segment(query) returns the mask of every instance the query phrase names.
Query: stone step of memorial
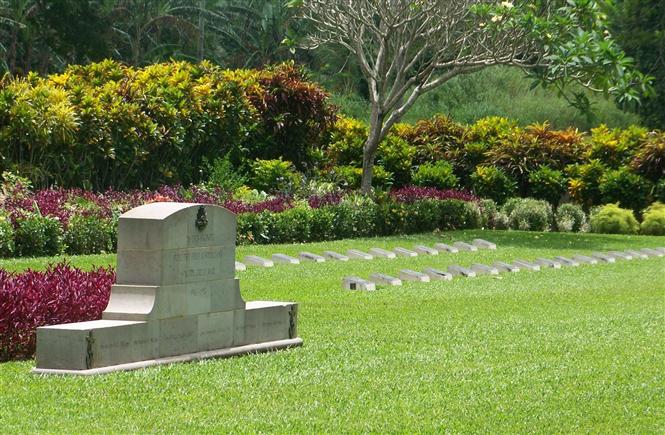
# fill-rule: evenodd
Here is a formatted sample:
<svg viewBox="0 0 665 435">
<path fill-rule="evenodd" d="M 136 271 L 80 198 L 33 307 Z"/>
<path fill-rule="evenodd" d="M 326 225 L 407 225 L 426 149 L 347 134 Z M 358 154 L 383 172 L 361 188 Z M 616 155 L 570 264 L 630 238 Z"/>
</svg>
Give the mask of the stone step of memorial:
<svg viewBox="0 0 665 435">
<path fill-rule="evenodd" d="M 650 257 L 661 257 L 665 256 L 665 253 L 663 253 L 657 250 L 649 248 L 643 248 L 639 250 L 644 254 L 648 255 Z"/>
<path fill-rule="evenodd" d="M 374 258 L 371 254 L 358 250 L 354 249 L 350 249 L 346 251 L 349 258 L 367 260 L 371 260 Z"/>
<path fill-rule="evenodd" d="M 430 276 L 424 273 L 423 273 L 409 269 L 404 269 L 399 271 L 399 278 L 404 281 L 430 282 Z"/>
<path fill-rule="evenodd" d="M 299 253 L 299 257 L 301 260 L 314 262 L 318 263 L 322 263 L 326 261 L 325 257 L 320 255 L 305 251 L 303 251 Z"/>
<path fill-rule="evenodd" d="M 454 276 L 459 275 L 457 276 L 471 277 L 475 277 L 477 276 L 476 272 L 470 269 L 457 265 L 450 265 L 452 266 L 448 266 L 447 271 L 453 275 Z"/>
<path fill-rule="evenodd" d="M 432 268 L 426 268 L 423 272 L 428 275 L 429 275 L 432 280 L 436 280 L 451 281 L 453 277 L 451 273 L 443 271 L 438 269 Z"/>
<path fill-rule="evenodd" d="M 441 243 L 435 243 L 434 248 L 440 251 L 444 251 L 450 253 L 458 253 L 459 249 L 453 246 L 447 244 Z"/>
<path fill-rule="evenodd" d="M 541 269 L 540 265 L 523 260 L 516 260 L 512 263 L 521 269 L 531 271 L 540 271 Z"/>
<path fill-rule="evenodd" d="M 482 239 L 474 239 L 472 242 L 473 245 L 479 248 L 483 249 L 496 250 L 497 248 L 496 244 Z"/>
<path fill-rule="evenodd" d="M 466 251 L 475 252 L 479 251 L 477 247 L 468 243 L 462 241 L 458 241 L 453 244 L 453 246 L 457 248 L 461 251 Z"/>
<path fill-rule="evenodd" d="M 634 257 L 630 254 L 625 252 L 617 251 L 610 251 L 606 254 L 618 259 L 627 260 L 632 260 Z"/>
<path fill-rule="evenodd" d="M 238 271 L 245 271 L 246 269 L 246 265 L 240 262 L 235 261 L 235 270 Z"/>
<path fill-rule="evenodd" d="M 384 284 L 392 286 L 401 286 L 402 282 L 399 278 L 393 277 L 389 275 L 380 273 L 374 273 L 370 275 L 369 280 L 377 284 Z"/>
<path fill-rule="evenodd" d="M 471 269 L 472 270 L 478 274 L 496 275 L 500 274 L 498 268 L 479 263 L 476 263 L 472 264 Z"/>
<path fill-rule="evenodd" d="M 520 268 L 512 264 L 500 261 L 495 261 L 492 265 L 500 271 L 498 272 L 503 272 L 516 273 L 520 271 Z"/>
<path fill-rule="evenodd" d="M 624 252 L 630 255 L 635 259 L 645 259 L 649 258 L 649 256 L 643 253 L 636 250 L 627 249 Z"/>
<path fill-rule="evenodd" d="M 345 277 L 344 276 L 342 285 L 344 289 L 349 290 L 355 290 L 374 291 L 376 290 L 376 286 L 374 282 L 368 281 L 359 277 L 353 276 Z"/>
<path fill-rule="evenodd" d="M 348 256 L 334 251 L 329 251 L 329 250 L 323 252 L 324 257 L 327 258 L 339 261 L 348 261 L 349 257 Z"/>
<path fill-rule="evenodd" d="M 419 254 L 426 255 L 430 255 L 434 256 L 439 254 L 439 250 L 423 245 L 415 245 L 414 250 Z"/>
<path fill-rule="evenodd" d="M 579 262 L 564 256 L 556 256 L 554 259 L 559 262 L 563 266 L 573 267 L 577 267 L 581 264 Z"/>
<path fill-rule="evenodd" d="M 562 267 L 561 263 L 557 261 L 546 258 L 539 257 L 534 262 L 542 267 L 558 269 L 561 269 Z"/>
<path fill-rule="evenodd" d="M 394 253 L 402 257 L 417 257 L 418 253 L 415 251 L 401 247 L 397 247 L 393 249 Z"/>
<path fill-rule="evenodd" d="M 397 255 L 393 252 L 380 248 L 370 248 L 369 251 L 370 254 L 378 258 L 378 257 L 390 259 L 395 259 Z"/>
<path fill-rule="evenodd" d="M 268 259 L 258 256 L 249 255 L 244 257 L 244 263 L 247 264 L 262 267 L 272 267 L 274 266 L 274 262 L 272 260 Z"/>
<path fill-rule="evenodd" d="M 300 260 L 294 257 L 284 254 L 280 253 L 276 253 L 271 256 L 271 260 L 272 259 L 274 263 L 293 264 L 296 265 L 296 264 L 300 264 Z"/>
<path fill-rule="evenodd" d="M 599 252 L 595 252 L 591 254 L 591 257 L 603 262 L 608 263 L 615 263 L 616 259 L 613 257 L 609 255 Z"/>
<path fill-rule="evenodd" d="M 573 255 L 572 259 L 581 263 L 587 264 L 594 265 L 598 264 L 598 259 L 589 256 L 583 255 Z"/>
</svg>

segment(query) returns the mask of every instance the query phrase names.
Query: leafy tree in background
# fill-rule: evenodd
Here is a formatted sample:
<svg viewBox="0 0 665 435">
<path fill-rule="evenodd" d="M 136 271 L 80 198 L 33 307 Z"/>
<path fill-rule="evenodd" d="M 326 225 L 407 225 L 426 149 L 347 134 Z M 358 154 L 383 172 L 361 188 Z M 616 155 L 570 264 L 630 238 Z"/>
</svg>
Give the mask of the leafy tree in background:
<svg viewBox="0 0 665 435">
<path fill-rule="evenodd" d="M 593 90 L 612 93 L 622 102 L 636 101 L 647 81 L 609 37 L 607 17 L 594 0 L 543 1 L 537 2 L 519 1 L 461 0 L 452 2 L 448 0 L 293 0 L 292 5 L 301 7 L 303 17 L 311 23 L 315 30 L 309 40 L 311 48 L 329 44 L 340 46 L 354 54 L 368 83 L 371 109 L 369 135 L 364 146 L 362 191 L 371 190 L 372 171 L 378 145 L 421 95 L 459 75 L 471 73 L 493 65 L 514 65 L 530 71 L 542 84 L 562 89 L 574 82 Z"/>
<path fill-rule="evenodd" d="M 642 71 L 655 77 L 654 84 L 655 94 L 644 99 L 638 110 L 644 121 L 649 127 L 665 129 L 665 0 L 620 0 L 617 4 L 613 14 L 614 28 L 617 40 L 628 54 L 635 58 L 636 66 Z"/>
</svg>

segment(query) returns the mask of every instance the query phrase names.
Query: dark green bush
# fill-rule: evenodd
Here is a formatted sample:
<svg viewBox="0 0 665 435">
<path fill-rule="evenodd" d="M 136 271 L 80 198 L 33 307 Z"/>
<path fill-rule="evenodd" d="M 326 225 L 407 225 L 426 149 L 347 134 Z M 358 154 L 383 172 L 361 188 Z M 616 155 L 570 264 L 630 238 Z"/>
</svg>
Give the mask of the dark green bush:
<svg viewBox="0 0 665 435">
<path fill-rule="evenodd" d="M 249 181 L 250 187 L 262 191 L 270 193 L 287 192 L 293 192 L 301 185 L 301 176 L 295 170 L 291 162 L 279 159 L 271 160 L 262 160 L 258 159 L 252 163 L 252 176 Z"/>
<path fill-rule="evenodd" d="M 653 192 L 653 196 L 654 200 L 664 203 L 665 203 L 665 178 L 662 178 L 654 187 Z"/>
<path fill-rule="evenodd" d="M 531 196 L 537 199 L 545 200 L 554 205 L 558 204 L 562 196 L 566 192 L 567 186 L 567 180 L 563 172 L 552 169 L 547 166 L 540 166 L 537 170 L 530 173 L 528 178 Z"/>
<path fill-rule="evenodd" d="M 425 163 L 419 166 L 412 178 L 414 184 L 418 186 L 433 187 L 444 190 L 454 188 L 458 185 L 459 180 L 455 174 L 454 174 L 452 165 L 444 160 L 441 160 L 434 163 Z"/>
<path fill-rule="evenodd" d="M 380 142 L 377 152 L 377 163 L 383 167 L 387 171 L 393 174 L 393 181 L 396 186 L 403 186 L 409 184 L 411 180 L 411 173 L 413 164 L 413 160 L 416 152 L 415 148 L 399 137 L 395 135 L 389 134 L 384 141 Z"/>
<path fill-rule="evenodd" d="M 590 218 L 590 223 L 591 231 L 597 233 L 622 234 L 636 234 L 639 228 L 639 225 L 632 210 L 620 208 L 618 204 L 607 204 L 592 211 Z"/>
<path fill-rule="evenodd" d="M 503 210 L 509 219 L 509 225 L 511 229 L 527 231 L 549 231 L 553 220 L 552 206 L 546 201 L 538 200 L 530 198 L 520 198 L 519 200 L 509 202 Z"/>
<path fill-rule="evenodd" d="M 311 226 L 312 214 L 310 209 L 296 207 L 279 213 L 274 213 L 271 220 L 272 226 L 269 230 L 269 243 L 311 242 Z"/>
<path fill-rule="evenodd" d="M 480 228 L 482 224 L 482 218 L 480 208 L 476 203 L 452 199 L 448 200 L 438 201 L 439 215 L 439 221 L 438 228 L 442 230 L 463 229 L 473 229 Z"/>
<path fill-rule="evenodd" d="M 665 205 L 659 202 L 655 202 L 644 211 L 643 220 L 640 227 L 641 234 L 662 236 L 665 235 Z"/>
<path fill-rule="evenodd" d="M 14 235 L 14 230 L 10 220 L 6 217 L 0 214 L 0 257 L 10 257 L 14 254 L 15 250 Z"/>
<path fill-rule="evenodd" d="M 582 208 L 576 204 L 566 203 L 558 207 L 555 216 L 556 229 L 561 232 L 576 232 L 583 231 L 586 226 L 586 216 Z"/>
<path fill-rule="evenodd" d="M 110 219 L 104 219 L 94 216 L 74 216 L 69 221 L 64 235 L 65 251 L 69 254 L 96 254 L 100 253 L 113 252 L 114 248 L 115 227 Z"/>
<path fill-rule="evenodd" d="M 362 167 L 344 166 L 335 166 L 326 175 L 327 179 L 333 182 L 342 188 L 347 189 L 357 189 L 360 187 L 362 178 Z M 373 174 L 372 183 L 373 187 L 385 189 L 389 188 L 393 183 L 393 178 L 392 174 L 379 165 L 375 165 L 373 169 Z"/>
<path fill-rule="evenodd" d="M 15 235 L 16 241 L 16 251 L 19 256 L 49 256 L 58 254 L 62 252 L 64 247 L 63 238 L 63 230 L 60 221 L 51 217 L 32 214 L 18 221 Z"/>
<path fill-rule="evenodd" d="M 627 168 L 620 168 L 622 169 L 608 171 L 601 179 L 599 187 L 602 201 L 608 203 L 613 203 L 618 202 L 620 206 L 634 210 L 642 210 L 649 202 L 649 198 L 652 188 L 652 184 L 645 178 L 632 172 Z"/>
<path fill-rule="evenodd" d="M 232 192 L 243 185 L 247 182 L 247 178 L 236 169 L 230 159 L 229 154 L 223 158 L 218 158 L 211 162 L 204 159 L 205 185 L 209 188 L 218 188 L 226 192 Z"/>
<path fill-rule="evenodd" d="M 471 176 L 471 181 L 474 191 L 478 196 L 491 199 L 501 204 L 508 198 L 515 195 L 517 188 L 517 183 L 501 169 L 494 166 L 477 166 L 474 173 Z"/>
<path fill-rule="evenodd" d="M 494 220 L 498 210 L 497 204 L 493 200 L 489 199 L 483 199 L 478 203 L 481 213 L 481 228 L 494 228 Z"/>
</svg>

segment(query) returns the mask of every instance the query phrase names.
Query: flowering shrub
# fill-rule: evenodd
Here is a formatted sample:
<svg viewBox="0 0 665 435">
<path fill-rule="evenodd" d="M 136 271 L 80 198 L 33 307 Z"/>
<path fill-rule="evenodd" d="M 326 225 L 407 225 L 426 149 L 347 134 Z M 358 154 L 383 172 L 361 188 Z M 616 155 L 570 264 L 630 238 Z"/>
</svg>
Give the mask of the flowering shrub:
<svg viewBox="0 0 665 435">
<path fill-rule="evenodd" d="M 63 263 L 55 265 L 50 265 L 45 272 L 29 271 L 21 273 L 11 273 L 0 269 L 0 361 L 32 357 L 36 342 L 36 328 L 40 326 L 85 321 L 99 319 L 108 302 L 111 286 L 115 279 L 115 272 L 111 269 L 100 268 L 87 273 Z"/>
</svg>

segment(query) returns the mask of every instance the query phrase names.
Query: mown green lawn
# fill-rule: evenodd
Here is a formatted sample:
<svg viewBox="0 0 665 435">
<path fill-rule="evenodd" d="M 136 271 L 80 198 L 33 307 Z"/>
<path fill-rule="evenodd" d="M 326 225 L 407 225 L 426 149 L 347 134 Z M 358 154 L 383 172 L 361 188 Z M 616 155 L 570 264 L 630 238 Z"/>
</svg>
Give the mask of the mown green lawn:
<svg viewBox="0 0 665 435">
<path fill-rule="evenodd" d="M 0 363 L 0 427 L 3 433 L 42 431 L 60 433 L 101 432 L 368 432 L 547 432 L 662 433 L 665 429 L 665 258 L 655 258 L 591 266 L 467 279 L 458 277 L 451 282 L 406 283 L 401 287 L 382 287 L 376 292 L 353 292 L 341 290 L 341 278 L 346 275 L 367 276 L 374 271 L 396 275 L 400 268 L 421 268 L 569 254 L 599 250 L 665 246 L 665 237 L 655 237 L 471 231 L 302 245 L 239 247 L 238 256 L 334 249 L 405 246 L 481 237 L 498 243 L 498 250 L 392 260 L 329 262 L 322 264 L 278 265 L 271 269 L 250 268 L 239 274 L 244 299 L 292 300 L 300 303 L 299 331 L 305 346 L 282 352 L 169 366 L 89 378 L 41 377 L 29 374 L 34 361 Z M 115 256 L 71 257 L 72 264 L 84 267 L 112 264 Z M 17 270 L 44 266 L 45 259 L 1 262 L 0 266 Z"/>
</svg>

